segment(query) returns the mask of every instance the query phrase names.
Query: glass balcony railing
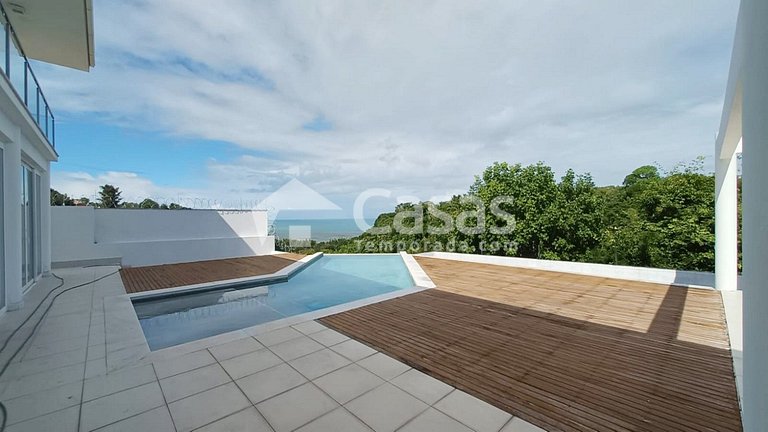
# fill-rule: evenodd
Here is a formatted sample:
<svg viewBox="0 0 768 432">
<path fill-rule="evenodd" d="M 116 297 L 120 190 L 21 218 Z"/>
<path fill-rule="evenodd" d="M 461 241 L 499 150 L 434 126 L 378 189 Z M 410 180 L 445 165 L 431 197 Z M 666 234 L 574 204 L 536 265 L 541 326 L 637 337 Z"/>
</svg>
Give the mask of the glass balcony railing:
<svg viewBox="0 0 768 432">
<path fill-rule="evenodd" d="M 55 118 L 20 43 L 8 19 L 5 8 L 0 2 L 0 25 L 2 29 L 0 35 L 0 68 L 21 102 L 25 105 L 32 118 L 37 124 L 41 132 L 47 139 L 50 145 L 55 148 Z"/>
</svg>

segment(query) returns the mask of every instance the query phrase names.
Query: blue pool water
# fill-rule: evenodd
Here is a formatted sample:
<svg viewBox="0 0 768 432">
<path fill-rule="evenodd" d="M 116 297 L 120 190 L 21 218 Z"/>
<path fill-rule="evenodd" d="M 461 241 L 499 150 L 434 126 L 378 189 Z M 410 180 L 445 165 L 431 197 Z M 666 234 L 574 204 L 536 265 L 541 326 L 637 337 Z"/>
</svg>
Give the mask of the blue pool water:
<svg viewBox="0 0 768 432">
<path fill-rule="evenodd" d="M 153 297 L 133 300 L 135 310 L 151 351 L 291 316 L 313 311 L 398 290 L 413 287 L 413 281 L 400 255 L 326 255 L 316 260 L 285 282 L 266 285 L 219 289 L 202 292 L 175 294 L 163 297 Z"/>
</svg>

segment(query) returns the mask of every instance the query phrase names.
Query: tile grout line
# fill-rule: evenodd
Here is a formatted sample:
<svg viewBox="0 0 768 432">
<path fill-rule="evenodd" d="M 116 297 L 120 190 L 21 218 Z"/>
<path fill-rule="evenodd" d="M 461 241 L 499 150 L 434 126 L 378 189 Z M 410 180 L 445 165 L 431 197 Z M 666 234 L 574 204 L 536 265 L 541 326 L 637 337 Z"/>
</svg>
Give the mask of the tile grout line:
<svg viewBox="0 0 768 432">
<path fill-rule="evenodd" d="M 136 417 L 147 413 L 156 409 L 161 408 L 160 405 L 137 413 L 129 416 L 106 424 L 98 427 L 98 428 L 87 431 L 81 431 L 84 432 L 96 432 L 120 422 L 131 419 Z M 176 429 L 175 426 L 174 424 L 174 429 Z"/>
<path fill-rule="evenodd" d="M 214 420 L 210 422 L 197 427 L 191 430 L 190 432 L 198 431 L 219 421 L 227 418 L 231 416 L 239 414 L 243 412 L 252 408 L 257 409 L 252 405 L 244 408 L 227 415 L 224 417 Z M 262 417 L 266 422 L 266 420 L 262 415 Z M 271 426 L 267 421 L 267 424 L 271 427 Z M 260 411 L 258 415 L 261 415 Z M 258 413 L 258 408 L 257 411 Z M 274 428 L 273 431 L 274 432 Z"/>
<path fill-rule="evenodd" d="M 81 430 L 82 414 L 84 402 L 84 393 L 87 370 L 88 360 L 87 362 L 88 354 L 88 350 L 90 343 L 90 332 L 92 325 L 93 312 L 93 308 L 94 288 L 95 282 L 89 287 L 91 290 L 91 307 L 89 311 L 89 322 L 88 333 L 86 337 L 87 341 L 86 346 L 86 354 L 84 367 L 83 374 L 83 379 L 81 385 L 79 408 L 78 412 L 77 429 L 78 432 Z M 94 280 L 96 271 L 94 268 L 93 272 Z"/>
<path fill-rule="evenodd" d="M 20 365 L 23 361 L 23 357 L 25 356 L 32 345 L 32 341 L 39 335 L 39 330 L 44 327 L 48 319 L 48 315 L 42 315 L 40 319 L 40 323 L 38 328 L 33 330 L 29 335 L 29 338 L 22 346 L 23 355 L 20 351 L 19 360 L 15 361 Z M 64 408 L 39 415 L 20 421 L 13 423 L 14 424 L 19 424 L 39 418 L 60 411 L 74 407 L 79 404 L 74 404 Z M 51 390 L 74 384 L 74 383 L 66 383 L 56 386 L 51 389 L 46 389 L 23 395 L 18 396 L 9 400 L 19 399 L 17 398 L 27 397 L 33 394 L 45 391 L 51 391 Z M 38 374 L 36 373 L 17 377 L 7 383 Z M 53 370 L 76 365 L 77 363 L 62 366 Z M 49 304 L 51 308 L 55 299 L 52 299 Z M 56 288 L 49 290 L 49 293 L 55 291 Z M 45 370 L 37 373 L 43 373 L 47 372 Z M 50 355 L 53 356 L 60 353 L 55 353 Z M 49 357 L 47 356 L 42 356 L 38 358 Z"/>
<path fill-rule="evenodd" d="M 261 403 L 279 396 L 299 387 L 310 384 L 339 406 L 343 408 L 343 405 L 339 403 L 333 397 L 327 393 L 310 379 L 300 372 L 296 368 L 273 351 L 268 347 L 266 348 L 285 363 L 289 367 L 301 376 L 307 380 L 306 382 L 277 394 L 270 397 L 258 403 Z M 323 348 L 304 355 L 310 355 L 328 348 L 324 345 L 311 338 L 307 335 L 291 326 L 286 326 L 302 334 L 301 336 L 294 338 L 272 345 L 273 347 L 289 341 L 297 339 L 303 336 L 323 346 Z M 305 423 L 293 428 L 292 431 L 295 431 L 335 410 L 336 408 L 332 410 L 324 413 L 317 417 L 311 419 Z M 301 356 L 291 360 L 292 361 L 305 356 Z M 262 417 L 266 418 L 262 413 Z M 274 426 L 272 430 L 276 430 Z"/>
<path fill-rule="evenodd" d="M 151 368 L 152 366 L 153 373 L 155 377 L 156 382 L 160 390 L 161 395 L 163 399 L 166 411 L 171 419 L 174 430 L 178 431 L 178 428 L 176 426 L 175 421 L 172 416 L 170 410 L 169 403 L 165 395 L 155 368 L 154 363 L 150 363 Z M 152 408 L 155 409 L 157 408 Z"/>
<path fill-rule="evenodd" d="M 285 364 L 305 379 L 307 380 L 300 384 L 273 395 L 268 398 L 258 403 L 261 403 L 279 396 L 304 385 L 311 384 L 321 392 L 328 397 L 338 405 L 338 407 L 317 417 L 312 419 L 306 423 L 301 425 L 294 429 L 294 430 L 298 429 L 339 408 L 342 408 L 349 412 L 344 406 L 327 393 L 310 379 L 303 374 L 272 350 L 271 350 L 269 346 L 265 345 L 253 336 L 248 336 L 255 340 L 263 346 L 262 348 L 230 358 L 230 359 L 242 356 L 252 354 L 252 353 L 266 349 L 282 361 L 281 363 L 239 378 L 237 379 L 242 379 L 273 368 Z M 252 402 L 243 389 L 238 383 L 236 379 L 234 379 L 215 356 L 210 351 L 211 346 L 207 348 L 205 348 L 227 375 L 251 405 L 267 423 L 273 430 L 275 430 L 274 426 L 269 421 L 263 413 L 258 408 L 256 403 Z M 273 346 L 279 345 L 282 343 L 297 339 L 303 336 L 308 338 L 313 341 L 315 340 L 308 337 L 310 336 L 296 329 L 292 326 L 286 326 L 285 328 L 291 328 L 302 334 L 302 336 L 298 336 L 272 345 Z M 329 349 L 331 348 L 320 343 L 323 348 L 304 355 L 295 359 L 289 360 L 291 361 L 316 353 L 325 349 Z M 236 413 L 232 413 L 224 417 L 215 420 L 201 427 L 211 424 L 224 418 L 226 418 Z M 226 383 L 221 385 L 213 387 L 204 391 L 223 386 L 230 383 Z M 321 376 L 325 376 L 338 370 L 336 369 Z M 350 412 L 350 414 L 357 418 L 355 415 Z M 351 359 L 345 357 L 346 359 L 351 361 Z M 317 333 L 320 331 L 311 333 L 312 334 Z M 279 328 L 272 331 L 280 330 Z M 353 364 L 356 362 L 352 362 L 349 364 Z M 338 343 L 333 345 L 333 346 L 338 345 Z M 229 359 L 225 359 L 224 361 L 229 360 Z M 379 386 L 373 387 L 378 388 Z M 349 366 L 346 365 L 342 367 Z M 203 392 L 198 392 L 198 394 Z M 193 396 L 191 395 L 186 397 Z M 346 341 L 342 341 L 341 343 Z M 314 379 L 320 378 L 318 377 Z"/>
<path fill-rule="evenodd" d="M 500 432 L 506 427 L 516 418 L 518 418 L 514 415 L 512 415 L 511 418 L 500 427 L 497 432 Z"/>
<path fill-rule="evenodd" d="M 216 360 L 214 356 L 215 362 L 206 364 L 201 366 L 198 366 L 188 370 L 163 377 L 162 379 L 158 377 L 158 381 L 166 380 L 167 379 L 190 372 L 205 368 L 215 364 Z M 181 357 L 192 354 L 202 351 L 207 351 L 207 348 L 203 348 L 203 349 L 186 354 L 178 356 Z M 154 362 L 150 362 L 150 364 L 154 367 Z"/>
<path fill-rule="evenodd" d="M 206 351 L 213 357 L 217 364 L 227 375 L 232 381 L 240 392 L 263 419 L 274 432 L 276 429 L 250 399 L 244 391 L 237 382 L 215 356 L 210 352 L 210 348 L 206 348 Z M 221 419 L 217 419 L 207 424 L 200 427 L 203 427 L 209 425 Z M 227 418 L 235 412 L 224 417 L 222 418 Z M 253 336 L 248 336 L 255 340 L 256 340 Z M 246 408 L 240 411 L 248 409 Z M 258 341 L 258 339 L 257 342 L 262 343 Z M 239 356 L 235 356 L 234 358 Z"/>
<path fill-rule="evenodd" d="M 120 390 L 114 391 L 107 393 L 95 398 L 87 400 L 82 403 L 87 403 L 95 401 L 102 398 L 114 395 L 121 392 L 134 389 L 152 383 L 152 381 L 147 381 L 149 382 L 145 382 L 127 387 Z M 126 368 L 126 370 L 131 369 L 138 368 L 144 366 L 148 366 L 146 365 L 133 366 L 135 367 Z M 108 374 L 101 375 L 105 377 L 110 374 Z M 125 370 L 115 371 L 116 372 L 121 372 Z M 97 376 L 92 378 L 98 378 Z"/>
<path fill-rule="evenodd" d="M 424 410 L 419 411 L 416 415 L 409 419 L 402 425 L 396 428 L 395 431 L 396 432 L 401 430 L 405 427 L 430 409 L 435 409 L 430 405 L 425 403 L 426 407 Z M 474 432 L 475 430 L 471 428 L 468 428 Z"/>
<path fill-rule="evenodd" d="M 384 382 L 364 392 L 343 404 L 340 405 L 354 417 L 372 430 L 376 431 L 374 428 L 347 408 L 346 405 L 362 397 L 387 384 L 389 384 L 411 396 L 418 400 L 420 400 L 391 382 L 391 381 L 414 368 L 409 367 L 409 369 L 397 375 L 390 380 L 386 380 L 369 370 L 362 365 L 359 365 L 358 362 L 351 363 L 357 365 L 380 379 Z M 420 415 L 431 407 L 431 405 L 425 403 L 428 407 L 424 410 L 419 412 L 417 415 L 410 419 L 404 424 L 396 429 L 396 431 L 403 427 L 411 421 Z M 372 354 L 357 361 L 362 361 L 376 354 Z M 383 354 L 381 351 L 375 350 L 379 353 Z"/>
<path fill-rule="evenodd" d="M 166 377 L 162 378 L 164 379 L 169 378 L 210 366 L 214 364 L 218 365 L 225 373 L 229 377 L 230 381 L 226 383 L 218 385 L 184 397 L 177 400 L 178 401 L 197 395 L 206 391 L 221 387 L 230 383 L 234 383 L 237 388 L 250 404 L 250 406 L 256 409 L 259 414 L 267 423 L 271 428 L 272 425 L 256 406 L 256 404 L 251 401 L 245 393 L 243 389 L 226 369 L 223 366 L 221 362 L 241 356 L 248 355 L 258 351 L 266 349 L 282 361 L 281 363 L 254 373 L 238 378 L 239 380 L 255 374 L 286 363 L 290 368 L 306 379 L 307 381 L 299 385 L 292 388 L 271 396 L 265 400 L 265 401 L 281 395 L 289 391 L 306 384 L 312 384 L 312 386 L 316 388 L 336 403 L 337 407 L 317 417 L 310 420 L 306 423 L 298 427 L 300 428 L 334 411 L 339 408 L 341 408 L 353 417 L 367 426 L 369 425 L 346 408 L 345 404 L 340 403 L 322 389 L 317 386 L 314 381 L 322 377 L 337 371 L 350 365 L 355 364 L 361 367 L 370 373 L 372 372 L 358 363 L 358 362 L 366 359 L 378 353 L 386 354 L 374 348 L 374 350 L 377 352 L 356 361 L 353 361 L 347 357 L 336 352 L 331 349 L 332 347 L 348 341 L 349 340 L 356 340 L 351 338 L 329 346 L 320 343 L 322 348 L 291 360 L 290 361 L 296 360 L 319 352 L 325 349 L 329 349 L 349 361 L 350 363 L 313 379 L 310 379 L 303 374 L 290 364 L 289 361 L 284 360 L 279 356 L 269 347 L 262 344 L 262 347 L 250 352 L 241 354 L 240 355 L 220 360 L 209 350 L 217 345 L 211 347 L 203 348 L 197 351 L 193 351 L 192 353 L 180 354 L 179 357 L 192 354 L 198 352 L 206 351 L 212 358 L 214 362 Z M 391 382 L 413 368 L 410 368 L 396 375 L 390 379 L 384 381 L 380 384 L 359 395 L 346 403 L 349 403 L 358 398 L 363 396 L 387 383 L 388 383 L 401 390 L 399 387 Z M 434 405 L 455 391 L 456 388 L 441 398 L 433 404 L 426 403 L 426 408 L 407 421 L 404 425 L 400 426 L 400 429 L 411 422 L 411 421 L 425 412 L 430 408 L 434 407 Z M 230 413 L 220 418 L 215 419 L 210 422 L 200 426 L 195 429 L 196 430 L 238 413 L 249 408 L 245 408 L 231 413 Z M 161 385 L 161 391 L 166 408 L 170 414 L 169 404 L 167 398 L 166 398 Z M 159 385 L 161 380 L 157 374 L 154 363 L 150 363 L 153 369 L 156 381 Z M 121 421 L 131 418 L 159 407 L 155 407 L 151 409 L 127 418 L 118 420 Z M 318 333 L 319 332 L 315 332 L 308 334 L 300 332 L 303 336 L 315 341 L 308 335 Z M 261 344 L 254 336 L 246 336 L 252 339 Z M 175 428 L 176 428 L 175 421 L 171 414 L 171 418 Z M 283 341 L 287 342 L 291 340 L 298 339 L 298 337 Z M 221 345 L 227 343 L 236 342 L 237 340 L 233 341 L 225 342 Z M 381 379 L 381 377 L 373 373 L 373 375 Z M 279 345 L 281 343 L 273 344 L 272 346 Z M 103 395 L 102 398 L 109 395 Z M 120 391 L 128 390 L 127 388 Z M 147 383 L 138 385 L 146 385 Z M 134 388 L 139 386 L 130 387 Z M 167 361 L 172 359 L 166 359 Z"/>
<path fill-rule="evenodd" d="M 511 416 L 498 430 L 497 432 L 504 428 L 509 422 L 516 417 L 512 414 L 506 411 L 492 405 L 458 388 L 454 387 L 454 389 L 439 400 L 435 404 L 435 405 L 455 392 L 461 392 L 474 398 L 478 400 L 507 414 Z M 472 430 L 476 430 L 447 412 L 444 411 L 439 408 L 435 407 L 435 409 L 452 419 L 467 427 Z"/>
<path fill-rule="evenodd" d="M 356 361 L 353 360 L 339 353 L 338 354 L 346 359 L 352 361 L 349 364 L 322 375 L 314 379 L 310 379 L 297 370 L 291 365 L 285 362 L 287 364 L 298 373 L 304 377 L 308 379 L 308 383 L 310 383 L 328 397 L 336 403 L 337 403 L 338 407 L 331 410 L 317 417 L 310 420 L 294 429 L 294 431 L 299 429 L 311 423 L 340 408 L 348 413 L 367 427 L 372 430 L 374 430 L 372 426 L 371 426 L 348 409 L 345 405 L 350 403 L 355 400 L 389 383 L 397 388 L 400 388 L 389 382 L 392 380 L 386 380 L 374 373 L 358 363 L 358 362 L 373 356 L 379 353 L 384 354 L 380 351 L 375 349 L 377 352 L 364 357 Z M 358 366 L 380 379 L 382 379 L 383 382 L 364 392 L 343 404 L 339 402 L 314 382 L 316 380 L 320 378 L 331 374 L 341 369 L 349 366 L 354 364 Z M 330 349 L 334 352 L 330 347 L 335 346 L 350 340 L 356 340 L 349 337 L 346 341 L 342 341 L 330 346 L 326 346 L 321 343 L 324 347 L 323 349 Z M 409 369 L 399 374 L 392 378 L 393 380 L 413 368 L 409 367 Z M 305 355 L 296 359 L 301 358 L 315 353 L 321 351 L 322 349 Z M 268 400 L 280 395 L 277 394 L 265 400 Z M 328 327 L 327 327 L 325 328 L 333 331 L 337 331 Z M 324 324 L 314 320 L 316 322 L 324 326 Z M 309 335 L 304 334 L 305 337 L 309 337 Z M 430 407 L 427 403 L 427 410 Z M 421 415 L 423 411 L 416 415 Z M 319 333 L 320 332 L 315 332 L 311 334 Z M 286 391 L 279 394 L 285 393 L 289 390 Z M 301 332 L 294 328 L 294 330 Z M 344 333 L 336 332 L 340 334 Z M 289 326 L 292 328 L 294 326 Z M 290 361 L 297 360 L 294 359 Z M 309 338 L 313 340 L 315 339 Z"/>
</svg>

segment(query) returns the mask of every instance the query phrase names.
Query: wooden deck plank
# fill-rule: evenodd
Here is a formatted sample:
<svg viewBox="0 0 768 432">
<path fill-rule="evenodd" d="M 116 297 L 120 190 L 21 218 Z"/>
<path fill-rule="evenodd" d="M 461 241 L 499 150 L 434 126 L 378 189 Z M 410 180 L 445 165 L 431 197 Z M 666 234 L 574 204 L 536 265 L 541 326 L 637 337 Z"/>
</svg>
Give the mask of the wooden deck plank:
<svg viewBox="0 0 768 432">
<path fill-rule="evenodd" d="M 133 293 L 230 279 L 255 276 L 273 273 L 304 257 L 304 255 L 290 254 L 269 255 L 173 264 L 139 267 L 130 267 L 121 269 L 120 273 L 127 293 Z"/>
<path fill-rule="evenodd" d="M 741 431 L 741 422 L 722 303 L 718 292 L 579 275 L 416 257 L 438 288 L 322 318 L 321 322 L 532 423 L 552 431 L 675 431 Z"/>
</svg>

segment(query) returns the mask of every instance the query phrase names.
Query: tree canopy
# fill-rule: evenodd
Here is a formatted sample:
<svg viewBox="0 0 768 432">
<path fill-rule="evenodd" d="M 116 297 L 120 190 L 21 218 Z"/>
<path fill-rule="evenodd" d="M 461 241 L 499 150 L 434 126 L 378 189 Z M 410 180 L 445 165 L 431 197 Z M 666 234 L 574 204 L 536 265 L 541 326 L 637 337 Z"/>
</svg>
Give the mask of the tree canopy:
<svg viewBox="0 0 768 432">
<path fill-rule="evenodd" d="M 66 194 L 51 188 L 50 202 L 51 206 L 85 206 L 90 205 L 100 208 L 146 209 L 152 209 L 177 210 L 190 209 L 177 203 L 161 204 L 152 199 L 147 198 L 138 203 L 134 202 L 122 201 L 121 192 L 118 187 L 108 184 L 106 184 L 100 187 L 99 198 L 96 202 L 91 202 L 89 198 L 83 197 L 77 199 L 73 199 Z"/>
<path fill-rule="evenodd" d="M 106 184 L 100 187 L 99 198 L 99 207 L 104 208 L 119 208 L 122 202 L 120 189 L 110 184 Z"/>
<path fill-rule="evenodd" d="M 74 206 L 74 200 L 65 193 L 61 193 L 54 189 L 50 189 L 50 204 L 53 206 Z"/>
<path fill-rule="evenodd" d="M 652 165 L 641 166 L 625 177 L 621 186 L 596 187 L 590 175 L 569 170 L 558 180 L 551 168 L 542 163 L 525 166 L 500 162 L 494 163 L 477 176 L 467 193 L 439 203 L 400 203 L 393 212 L 380 214 L 373 227 L 387 233 L 366 232 L 357 237 L 314 244 L 303 252 L 392 252 L 398 250 L 417 252 L 439 250 L 536 258 L 703 271 L 714 271 L 714 175 L 703 172 L 703 161 L 699 159 L 688 165 L 679 166 L 666 173 Z M 471 214 L 464 222 L 471 225 L 481 218 L 485 229 L 469 234 L 457 228 L 458 221 L 467 214 Z M 386 229 L 399 220 L 409 227 L 424 227 L 408 232 Z M 512 224 L 513 230 L 504 231 L 497 228 Z M 434 227 L 444 227 L 453 224 L 447 232 Z M 513 198 L 498 203 L 500 196 Z M 284 248 L 288 243 L 278 242 Z M 478 207 L 483 211 L 473 213 Z"/>
</svg>

